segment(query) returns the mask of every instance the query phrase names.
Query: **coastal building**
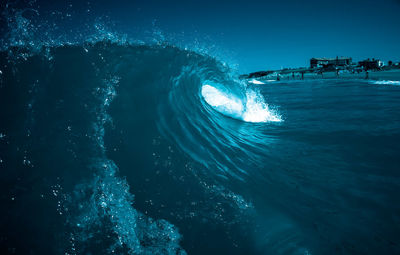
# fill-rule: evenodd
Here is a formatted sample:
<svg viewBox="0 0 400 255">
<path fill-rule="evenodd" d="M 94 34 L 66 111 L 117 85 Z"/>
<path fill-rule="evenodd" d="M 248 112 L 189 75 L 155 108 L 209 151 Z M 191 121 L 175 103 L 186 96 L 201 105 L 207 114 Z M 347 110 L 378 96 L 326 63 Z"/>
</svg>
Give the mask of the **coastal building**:
<svg viewBox="0 0 400 255">
<path fill-rule="evenodd" d="M 382 68 L 384 64 L 382 61 L 373 58 L 372 60 L 368 58 L 369 59 L 365 60 L 359 62 L 359 66 L 363 68 L 365 70 L 378 70 Z"/>
<path fill-rule="evenodd" d="M 337 57 L 335 58 L 314 58 L 310 59 L 310 67 L 311 69 L 318 68 L 329 68 L 346 67 L 352 64 L 352 58 L 346 57 Z"/>
</svg>

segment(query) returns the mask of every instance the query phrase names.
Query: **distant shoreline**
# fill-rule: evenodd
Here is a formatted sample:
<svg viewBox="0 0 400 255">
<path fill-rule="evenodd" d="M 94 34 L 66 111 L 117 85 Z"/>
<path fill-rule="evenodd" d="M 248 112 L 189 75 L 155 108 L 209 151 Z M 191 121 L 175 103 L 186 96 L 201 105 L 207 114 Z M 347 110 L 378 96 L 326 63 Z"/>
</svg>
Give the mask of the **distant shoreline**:
<svg viewBox="0 0 400 255">
<path fill-rule="evenodd" d="M 270 81 L 304 80 L 321 79 L 358 79 L 381 80 L 389 80 L 400 81 L 400 69 L 392 69 L 388 70 L 379 70 L 373 71 L 373 70 L 358 72 L 360 73 L 355 72 L 355 73 L 345 70 L 342 70 L 338 72 L 334 71 L 329 71 L 320 73 L 312 72 L 307 72 L 303 73 L 298 72 L 290 73 L 280 73 L 276 72 L 261 76 L 257 77 L 248 77 L 244 78 L 247 80 Z"/>
</svg>

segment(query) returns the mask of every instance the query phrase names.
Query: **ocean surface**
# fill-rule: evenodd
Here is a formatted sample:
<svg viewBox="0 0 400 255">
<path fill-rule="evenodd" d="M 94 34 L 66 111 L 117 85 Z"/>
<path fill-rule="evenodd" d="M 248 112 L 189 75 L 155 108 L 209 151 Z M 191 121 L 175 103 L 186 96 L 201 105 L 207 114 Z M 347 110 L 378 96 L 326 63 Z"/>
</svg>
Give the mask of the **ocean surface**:
<svg viewBox="0 0 400 255">
<path fill-rule="evenodd" d="M 8 43 L 3 42 L 0 63 L 0 254 L 400 254 L 400 86 L 398 81 L 349 80 L 317 80 L 278 82 L 268 82 L 237 80 L 238 75 L 225 63 L 203 52 L 162 43 L 138 43 L 116 40 L 107 33 L 83 42 L 39 44 L 28 35 L 31 24 L 19 15 L 18 26 L 12 32 L 22 33 L 23 39 L 11 33 Z"/>
</svg>

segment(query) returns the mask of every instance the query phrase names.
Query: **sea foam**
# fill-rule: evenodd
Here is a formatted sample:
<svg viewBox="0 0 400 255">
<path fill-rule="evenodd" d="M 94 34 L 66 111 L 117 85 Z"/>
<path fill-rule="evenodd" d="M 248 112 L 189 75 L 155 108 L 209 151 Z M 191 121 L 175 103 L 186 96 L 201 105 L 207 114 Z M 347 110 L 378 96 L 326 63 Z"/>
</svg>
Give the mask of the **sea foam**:
<svg viewBox="0 0 400 255">
<path fill-rule="evenodd" d="M 383 85 L 400 85 L 400 81 L 384 80 L 380 80 L 378 81 L 373 81 L 372 84 Z"/>
<path fill-rule="evenodd" d="M 265 103 L 263 96 L 255 91 L 251 90 L 250 89 L 246 91 L 246 98 L 243 100 L 232 94 L 227 92 L 222 91 L 211 85 L 206 84 L 202 86 L 201 93 L 205 101 L 212 107 L 219 112 L 225 115 L 248 122 L 279 122 L 283 120 L 278 115 L 270 109 L 267 103 Z"/>
</svg>

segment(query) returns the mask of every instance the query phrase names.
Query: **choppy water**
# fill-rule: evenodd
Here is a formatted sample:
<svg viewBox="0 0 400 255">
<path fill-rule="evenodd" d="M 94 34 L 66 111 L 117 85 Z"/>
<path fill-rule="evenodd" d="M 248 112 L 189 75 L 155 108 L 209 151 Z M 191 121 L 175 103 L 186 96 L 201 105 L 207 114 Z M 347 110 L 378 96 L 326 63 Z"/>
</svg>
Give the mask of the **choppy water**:
<svg viewBox="0 0 400 255">
<path fill-rule="evenodd" d="M 1 182 L 0 249 L 3 254 L 395 254 L 400 252 L 400 200 L 398 195 L 400 191 L 400 86 L 394 81 L 332 80 L 260 83 L 239 81 L 236 74 L 225 64 L 199 51 L 184 49 L 168 44 L 132 43 L 103 31 L 83 42 L 65 43 L 56 42 L 40 44 L 29 34 L 18 40 L 18 31 L 29 31 L 31 24 L 22 18 L 7 44 L 4 40 L 0 59 L 0 177 Z"/>
</svg>

